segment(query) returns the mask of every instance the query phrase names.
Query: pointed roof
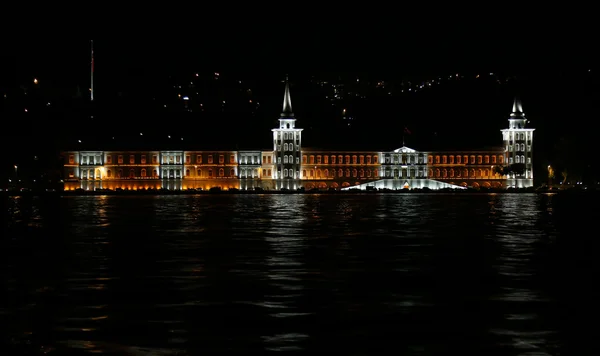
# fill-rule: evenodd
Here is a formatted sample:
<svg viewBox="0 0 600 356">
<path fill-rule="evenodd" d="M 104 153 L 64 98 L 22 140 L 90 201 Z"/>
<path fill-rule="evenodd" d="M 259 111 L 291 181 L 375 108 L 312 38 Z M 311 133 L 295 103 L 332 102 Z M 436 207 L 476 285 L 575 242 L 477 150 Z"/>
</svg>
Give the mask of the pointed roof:
<svg viewBox="0 0 600 356">
<path fill-rule="evenodd" d="M 283 105 L 283 109 L 281 115 L 281 117 L 294 117 L 293 111 L 292 110 L 291 97 L 289 87 L 289 83 L 287 75 L 286 74 L 285 87 Z"/>
<path fill-rule="evenodd" d="M 514 116 L 525 116 L 524 112 L 523 111 L 521 101 L 516 97 L 515 97 L 512 110 L 511 117 Z"/>
</svg>

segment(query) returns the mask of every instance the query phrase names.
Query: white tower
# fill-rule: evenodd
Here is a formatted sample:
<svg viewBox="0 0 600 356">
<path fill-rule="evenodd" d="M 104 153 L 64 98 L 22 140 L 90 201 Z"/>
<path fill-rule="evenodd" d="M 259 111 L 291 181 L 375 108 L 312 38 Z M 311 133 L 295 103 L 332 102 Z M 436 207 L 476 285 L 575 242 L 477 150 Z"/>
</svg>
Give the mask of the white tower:
<svg viewBox="0 0 600 356">
<path fill-rule="evenodd" d="M 506 175 L 508 187 L 524 188 L 533 186 L 533 133 L 535 129 L 531 128 L 526 128 L 526 124 L 529 123 L 524 114 L 520 100 L 515 98 L 512 112 L 509 118 L 509 128 L 501 130 L 503 137 L 505 152 L 505 166 L 515 168 L 522 167 L 524 172 L 510 172 Z"/>
<path fill-rule="evenodd" d="M 298 182 L 300 178 L 301 152 L 301 135 L 302 129 L 295 128 L 295 120 L 292 108 L 288 78 L 286 77 L 283 105 L 283 109 L 279 119 L 279 128 L 273 129 L 273 142 L 275 162 L 275 177 L 278 189 L 285 188 L 290 189 L 294 189 L 298 188 Z"/>
</svg>

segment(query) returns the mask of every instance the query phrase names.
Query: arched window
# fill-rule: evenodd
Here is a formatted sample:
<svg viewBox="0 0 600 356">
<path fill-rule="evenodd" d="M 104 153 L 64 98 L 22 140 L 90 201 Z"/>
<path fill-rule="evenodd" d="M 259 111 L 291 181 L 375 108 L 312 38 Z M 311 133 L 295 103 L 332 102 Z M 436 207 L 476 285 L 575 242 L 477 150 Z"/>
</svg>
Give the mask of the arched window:
<svg viewBox="0 0 600 356">
<path fill-rule="evenodd" d="M 320 178 L 321 176 L 321 171 L 322 170 L 318 169 L 316 171 L 316 177 Z"/>
<path fill-rule="evenodd" d="M 152 173 L 154 178 L 157 178 L 158 176 L 158 171 L 155 169 L 153 169 L 153 173 Z"/>
<path fill-rule="evenodd" d="M 520 157 L 518 154 L 515 158 L 515 163 L 520 163 Z"/>
<path fill-rule="evenodd" d="M 121 169 L 120 168 L 117 172 L 117 178 L 122 178 L 123 176 L 123 170 Z"/>
<path fill-rule="evenodd" d="M 327 177 L 325 178 L 329 177 L 329 171 L 330 170 L 326 169 L 324 171 L 324 177 Z"/>
<path fill-rule="evenodd" d="M 378 177 L 378 171 L 376 168 L 373 172 L 374 177 Z M 374 157 L 376 157 L 375 155 Z"/>
<path fill-rule="evenodd" d="M 343 171 L 344 170 L 340 169 L 338 171 L 338 177 L 343 177 Z"/>
<path fill-rule="evenodd" d="M 201 169 L 198 169 L 197 172 L 197 177 L 201 177 L 202 176 L 202 172 Z"/>
<path fill-rule="evenodd" d="M 134 169 L 130 169 L 129 174 L 129 178 L 135 178 L 135 171 Z"/>
<path fill-rule="evenodd" d="M 284 151 L 288 151 L 288 144 L 286 143 L 284 143 Z"/>
<path fill-rule="evenodd" d="M 110 178 L 112 177 L 112 172 L 109 168 L 106 173 L 107 177 Z"/>
<path fill-rule="evenodd" d="M 191 171 L 190 173 L 190 169 L 186 169 L 185 173 L 187 178 L 188 176 L 189 178 Z"/>
<path fill-rule="evenodd" d="M 229 177 L 234 177 L 235 175 L 235 171 L 234 169 L 230 169 L 229 175 L 231 176 Z"/>
<path fill-rule="evenodd" d="M 346 169 L 346 177 L 350 177 L 350 170 L 348 169 Z"/>
<path fill-rule="evenodd" d="M 449 171 L 449 177 L 453 178 L 454 176 L 454 169 L 451 168 Z"/>
<path fill-rule="evenodd" d="M 287 164 L 288 162 L 288 156 L 286 155 L 284 155 L 284 162 L 282 163 Z"/>
<path fill-rule="evenodd" d="M 147 176 L 147 172 L 146 169 L 141 169 L 141 177 L 145 177 L 144 178 Z"/>
<path fill-rule="evenodd" d="M 219 170 L 219 176 L 222 177 L 224 176 L 224 170 L 225 169 L 221 168 Z"/>
<path fill-rule="evenodd" d="M 364 177 L 364 169 L 360 169 L 360 177 Z"/>
<path fill-rule="evenodd" d="M 357 177 L 357 171 L 358 170 L 354 169 L 352 171 L 352 177 Z"/>
<path fill-rule="evenodd" d="M 288 122 L 286 127 L 287 127 L 288 130 L 290 128 L 290 124 Z"/>
<path fill-rule="evenodd" d="M 288 177 L 288 169 L 284 169 L 283 172 L 283 177 Z"/>
</svg>

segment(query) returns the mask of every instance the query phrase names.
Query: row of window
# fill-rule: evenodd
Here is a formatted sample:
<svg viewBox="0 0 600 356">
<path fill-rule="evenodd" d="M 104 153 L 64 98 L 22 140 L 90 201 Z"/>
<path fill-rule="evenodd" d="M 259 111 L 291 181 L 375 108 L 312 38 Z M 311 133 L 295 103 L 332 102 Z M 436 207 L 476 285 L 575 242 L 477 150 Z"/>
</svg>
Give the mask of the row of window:
<svg viewBox="0 0 600 356">
<path fill-rule="evenodd" d="M 195 163 L 198 164 L 202 164 L 203 162 L 203 155 L 199 154 L 195 154 Z M 207 157 L 207 164 L 213 164 L 214 162 L 214 156 L 216 155 L 208 154 Z M 234 154 L 230 154 L 229 157 L 228 163 L 231 164 L 235 164 L 236 162 L 236 158 Z M 224 164 L 225 162 L 225 155 L 221 154 L 219 155 L 218 156 L 218 164 Z M 186 155 L 185 160 L 186 164 L 191 164 L 192 160 L 190 155 Z M 173 156 L 169 156 L 169 163 L 173 163 L 172 157 Z M 165 162 L 163 158 L 163 160 L 163 165 Z"/>
<path fill-rule="evenodd" d="M 342 156 L 344 155 L 312 155 L 308 156 L 303 154 L 302 161 L 303 164 L 365 164 L 365 159 L 367 164 L 377 164 L 377 160 L 378 156 L 376 155 L 370 156 L 372 155 L 351 155 L 353 156 L 348 155 Z"/>
<path fill-rule="evenodd" d="M 504 160 L 504 155 L 469 155 L 463 155 L 465 156 L 457 155 L 451 155 L 447 156 L 445 155 L 441 156 L 438 155 L 434 156 L 428 156 L 428 164 L 433 164 L 434 159 L 436 164 L 499 164 L 503 164 Z"/>
<path fill-rule="evenodd" d="M 296 157 L 295 161 L 293 155 L 284 155 L 283 158 L 283 163 L 286 164 L 294 164 L 294 160 L 296 164 L 299 164 L 299 157 Z M 278 163 L 281 163 L 281 157 L 278 157 Z"/>
<path fill-rule="evenodd" d="M 491 170 L 487 169 L 449 169 L 441 169 L 429 169 L 429 177 L 436 178 L 491 178 L 495 177 L 500 178 L 500 175 L 495 173 Z"/>
<path fill-rule="evenodd" d="M 509 157 L 509 164 L 518 163 L 525 163 L 530 164 L 531 162 L 531 157 L 527 157 L 527 160 L 524 155 L 516 155 L 515 157 L 514 155 L 514 160 L 513 162 L 513 157 Z"/>
<path fill-rule="evenodd" d="M 290 143 L 291 144 L 285 143 L 283 145 L 283 151 L 285 152 L 290 151 L 294 151 L 294 144 Z M 299 145 L 295 145 L 295 151 L 300 151 L 300 147 Z M 277 145 L 279 151 L 280 149 L 281 151 L 281 145 Z"/>
<path fill-rule="evenodd" d="M 427 158 L 427 154 L 393 154 L 391 155 L 386 155 L 384 160 L 386 164 L 394 163 L 395 164 L 423 164 Z"/>
<path fill-rule="evenodd" d="M 307 170 L 302 170 L 302 178 L 325 178 L 348 177 L 378 177 L 378 169 L 369 170 L 371 169 L 344 169 L 331 169 L 333 170 L 325 169 L 311 169 Z"/>
<path fill-rule="evenodd" d="M 81 155 L 80 165 L 99 165 L 103 164 L 101 155 Z M 163 155 L 160 164 L 182 164 L 182 155 Z M 148 159 L 146 154 L 139 155 L 139 159 L 136 159 L 136 155 L 132 154 L 127 157 L 128 164 L 149 164 Z M 115 164 L 115 160 L 112 154 L 106 154 L 106 164 Z M 125 155 L 116 155 L 116 164 L 125 164 Z M 214 164 L 216 155 L 210 154 L 209 153 L 206 158 L 208 164 Z M 203 155 L 197 154 L 194 161 L 198 164 L 203 164 Z M 150 160 L 151 164 L 158 164 L 159 155 L 152 155 Z M 217 157 L 219 164 L 225 164 L 225 155 L 221 154 Z M 237 162 L 234 154 L 230 154 L 229 157 L 228 163 L 233 164 Z M 192 159 L 191 155 L 185 155 L 185 164 L 192 164 Z M 69 164 L 76 164 L 75 159 L 75 155 L 71 154 L 68 159 Z M 258 156 L 253 157 L 257 163 L 258 161 Z"/>
<path fill-rule="evenodd" d="M 513 140 L 517 141 L 518 140 L 522 141 L 526 140 L 526 139 L 530 141 L 532 137 L 532 132 L 526 132 L 528 133 L 520 132 L 508 132 L 506 133 L 505 134 L 505 140 Z"/>
<path fill-rule="evenodd" d="M 259 178 L 259 169 L 254 168 L 254 169 L 250 168 L 246 169 L 247 168 L 244 168 L 240 169 L 240 178 Z M 262 176 L 265 177 L 270 177 L 272 173 L 272 169 L 262 169 Z"/>
<path fill-rule="evenodd" d="M 283 144 L 283 151 L 287 152 L 288 151 L 294 151 L 294 145 L 290 143 L 289 146 L 286 142 L 285 144 Z M 282 150 L 282 146 L 281 144 L 277 144 L 276 146 L 276 150 L 279 151 L 281 151 Z M 300 151 L 300 147 L 299 145 L 295 145 L 295 151 Z"/>
<path fill-rule="evenodd" d="M 503 164 L 504 160 L 503 155 L 463 155 L 437 155 L 435 156 L 429 155 L 427 159 L 428 164 L 450 164 Z M 303 155 L 302 160 L 302 164 L 377 164 L 378 155 L 309 155 L 311 156 Z M 389 164 L 393 162 L 397 164 L 423 163 L 422 157 L 400 156 L 396 155 L 393 157 L 385 156 L 385 163 Z M 81 156 L 81 164 L 86 165 L 102 164 L 101 156 Z M 181 164 L 181 155 L 163 155 L 161 164 Z M 128 164 L 148 164 L 146 155 L 140 155 L 138 162 L 135 155 L 129 155 L 128 160 Z M 243 156 L 243 163 L 261 164 L 259 160 L 259 156 Z M 299 164 L 299 158 L 294 159 L 293 155 L 283 155 L 283 163 L 294 163 Z M 206 164 L 215 164 L 215 155 L 209 154 L 206 157 Z M 203 155 L 199 154 L 195 156 L 195 164 L 203 164 Z M 263 163 L 272 164 L 272 157 L 269 155 L 263 155 Z M 225 155 L 221 154 L 217 157 L 218 164 L 225 164 Z M 518 151 L 525 151 L 525 144 L 516 144 L 514 148 Z M 235 154 L 230 154 L 228 164 L 236 164 Z M 112 155 L 106 155 L 106 164 L 114 164 Z M 124 164 L 124 155 L 117 155 L 117 164 Z M 192 164 L 192 157 L 189 155 L 185 155 L 185 164 Z M 158 164 L 158 155 L 151 156 L 151 164 Z M 75 164 L 75 155 L 69 155 L 69 164 Z M 282 163 L 281 157 L 279 157 L 276 163 Z M 512 151 L 512 146 L 508 146 L 507 150 Z"/>
<path fill-rule="evenodd" d="M 342 169 L 336 170 L 322 169 L 310 169 L 308 170 L 302 170 L 302 178 L 330 178 L 343 177 L 378 178 L 378 169 Z M 433 169 L 428 169 L 428 176 L 432 178 L 482 178 L 499 177 L 499 175 L 488 169 L 439 169 L 441 168 Z M 418 169 L 410 169 L 403 172 L 397 169 L 391 170 L 382 170 L 382 176 L 387 178 L 396 177 L 423 177 L 425 171 Z M 134 169 L 130 169 L 125 177 L 123 169 L 118 169 L 114 178 L 148 178 L 148 171 L 143 167 L 139 172 L 139 177 Z M 157 169 L 152 169 L 151 174 L 152 178 L 181 178 L 181 171 L 175 169 L 163 170 L 162 177 L 159 177 L 159 173 Z M 82 170 L 81 175 L 82 179 L 102 178 L 101 169 L 91 170 Z M 290 178 L 298 178 L 299 172 L 291 169 L 285 169 L 282 171 L 278 171 L 277 177 Z M 195 177 L 200 178 L 211 178 L 215 177 L 212 169 L 205 170 L 197 169 Z M 244 178 L 258 178 L 258 169 L 243 169 L 240 176 Z M 271 169 L 262 169 L 262 177 L 270 177 L 272 173 Z M 217 171 L 218 177 L 225 177 L 225 169 L 221 168 Z M 107 169 L 105 178 L 113 178 L 113 170 Z M 235 169 L 230 169 L 228 177 L 236 177 Z M 192 172 L 190 169 L 186 169 L 185 176 L 190 178 Z M 73 174 L 71 171 L 68 177 L 73 178 Z"/>
<path fill-rule="evenodd" d="M 253 155 L 251 156 L 245 155 L 241 155 L 240 158 L 240 164 L 261 164 L 259 158 L 261 156 L 257 155 Z M 262 161 L 266 161 L 266 159 L 265 159 Z M 265 158 L 267 157 L 265 156 L 264 156 Z"/>
<path fill-rule="evenodd" d="M 514 147 L 514 151 L 521 152 L 525 152 L 525 144 L 520 144 L 516 143 Z M 513 151 L 513 147 L 512 145 L 508 145 L 506 149 L 511 152 Z M 528 145 L 527 147 L 527 151 L 531 151 L 531 146 Z"/>
<path fill-rule="evenodd" d="M 277 131 L 277 137 L 278 139 L 289 140 L 299 140 L 300 136 L 300 133 L 290 132 L 285 132 Z M 288 129 L 289 127 L 289 122 L 288 124 Z"/>
<path fill-rule="evenodd" d="M 138 176 L 135 169 L 129 169 L 128 176 L 124 176 L 124 169 L 119 169 L 114 172 L 110 169 L 107 168 L 105 178 L 148 178 L 160 178 L 159 173 L 157 169 L 153 169 L 150 177 L 148 170 L 144 168 L 141 168 Z M 81 178 L 85 179 L 95 178 L 102 178 L 102 172 L 98 169 L 96 170 L 82 170 L 81 174 Z M 181 171 L 174 169 L 166 170 L 163 170 L 162 178 L 181 178 Z M 202 178 L 210 178 L 215 177 L 213 169 L 208 169 L 204 172 L 198 169 L 195 177 Z M 222 168 L 217 170 L 218 177 L 225 177 L 226 170 Z M 236 173 L 234 169 L 230 169 L 228 177 L 236 177 Z M 191 177 L 191 170 L 186 168 L 185 175 L 187 177 Z M 69 173 L 70 178 L 73 178 L 73 174 Z"/>
</svg>

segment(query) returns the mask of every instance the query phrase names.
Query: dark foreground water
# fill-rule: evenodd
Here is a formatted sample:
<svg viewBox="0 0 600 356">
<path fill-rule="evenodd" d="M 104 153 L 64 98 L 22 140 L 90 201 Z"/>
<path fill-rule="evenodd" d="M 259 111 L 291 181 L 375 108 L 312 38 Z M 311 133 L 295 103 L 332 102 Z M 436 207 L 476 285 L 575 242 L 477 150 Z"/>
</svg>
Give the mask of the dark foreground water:
<svg viewBox="0 0 600 356">
<path fill-rule="evenodd" d="M 263 354 L 272 352 L 343 355 L 597 355 L 598 317 L 592 263 L 597 256 L 598 203 L 594 198 L 519 194 L 445 195 L 223 195 L 197 196 L 75 197 L 41 200 L 34 198 L 8 198 L 3 202 L 5 211 L 1 244 L 0 353 L 4 355 L 37 354 L 75 355 L 91 353 L 118 355 L 176 355 Z"/>
</svg>

